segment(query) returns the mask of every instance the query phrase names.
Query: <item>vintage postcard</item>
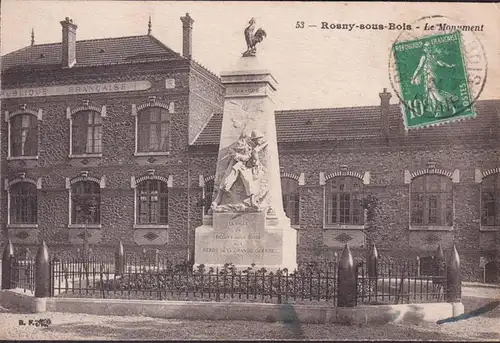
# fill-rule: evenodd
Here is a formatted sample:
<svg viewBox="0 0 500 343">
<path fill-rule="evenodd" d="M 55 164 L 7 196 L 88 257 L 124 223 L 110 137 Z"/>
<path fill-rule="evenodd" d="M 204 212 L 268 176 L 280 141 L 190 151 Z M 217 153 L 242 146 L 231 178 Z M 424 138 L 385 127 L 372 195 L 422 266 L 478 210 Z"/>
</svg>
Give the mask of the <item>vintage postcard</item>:
<svg viewBox="0 0 500 343">
<path fill-rule="evenodd" d="M 56 1 L 1 1 L 0 153 L 0 246 L 1 252 L 0 339 L 7 340 L 457 340 L 500 340 L 500 5 L 493 3 L 320 2 Z"/>
</svg>

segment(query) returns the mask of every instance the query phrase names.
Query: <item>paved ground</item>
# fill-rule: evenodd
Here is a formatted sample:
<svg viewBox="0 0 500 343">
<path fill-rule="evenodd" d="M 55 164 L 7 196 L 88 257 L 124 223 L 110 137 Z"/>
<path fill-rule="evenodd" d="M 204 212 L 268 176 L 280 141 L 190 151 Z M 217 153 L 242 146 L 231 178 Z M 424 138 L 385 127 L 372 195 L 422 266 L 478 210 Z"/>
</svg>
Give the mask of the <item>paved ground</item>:
<svg viewBox="0 0 500 343">
<path fill-rule="evenodd" d="M 413 340 L 482 341 L 487 340 L 500 341 L 500 307 L 488 313 L 471 319 L 439 325 L 434 323 L 415 325 L 416 324 L 398 325 L 394 324 L 353 326 L 336 324 L 321 325 L 230 321 L 192 321 L 159 319 L 144 317 L 98 316 L 94 315 L 59 313 L 31 314 L 16 313 L 0 307 L 0 339 L 19 340 L 27 339 L 52 340 L 84 339 L 89 340 L 124 340 L 133 339 L 138 340 L 173 339 L 182 340 L 197 339 L 212 340 L 293 339 L 316 340 L 324 339 L 343 340 Z M 474 310 L 500 297 L 500 289 L 486 289 L 478 287 L 463 287 L 463 300 L 466 312 Z M 19 326 L 19 320 L 39 319 L 48 318 L 52 323 L 49 327 Z"/>
</svg>

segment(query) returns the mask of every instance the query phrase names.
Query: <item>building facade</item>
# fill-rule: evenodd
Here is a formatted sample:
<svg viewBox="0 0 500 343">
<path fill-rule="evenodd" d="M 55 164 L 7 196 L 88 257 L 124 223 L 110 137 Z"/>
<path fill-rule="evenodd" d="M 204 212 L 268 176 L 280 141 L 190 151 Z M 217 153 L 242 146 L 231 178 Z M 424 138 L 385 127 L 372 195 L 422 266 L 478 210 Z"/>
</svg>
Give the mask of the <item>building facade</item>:
<svg viewBox="0 0 500 343">
<path fill-rule="evenodd" d="M 175 258 L 192 258 L 195 228 L 199 226 L 211 200 L 222 118 L 224 89 L 218 77 L 192 59 L 192 38 L 193 20 L 187 15 L 182 17 L 183 51 L 180 55 L 158 41 L 149 30 L 148 35 L 80 41 L 76 39 L 77 25 L 67 18 L 62 23 L 62 43 L 32 45 L 2 57 L 2 105 L 3 109 L 1 167 L 3 180 L 0 211 L 3 242 L 8 236 L 17 247 L 33 249 L 44 238 L 54 253 L 74 251 L 87 238 L 94 251 L 112 255 L 120 240 L 128 251 L 156 251 Z M 500 253 L 500 202 L 499 100 L 484 100 L 476 102 L 477 118 L 414 131 L 405 131 L 399 105 L 390 104 L 391 94 L 385 89 L 380 94 L 380 106 L 276 111 L 276 117 L 284 207 L 298 233 L 298 255 L 300 260 L 333 258 L 347 242 L 356 254 L 362 254 L 372 242 L 385 257 L 429 258 L 440 244 L 446 252 L 456 245 L 461 255 L 464 279 L 496 278 Z"/>
</svg>

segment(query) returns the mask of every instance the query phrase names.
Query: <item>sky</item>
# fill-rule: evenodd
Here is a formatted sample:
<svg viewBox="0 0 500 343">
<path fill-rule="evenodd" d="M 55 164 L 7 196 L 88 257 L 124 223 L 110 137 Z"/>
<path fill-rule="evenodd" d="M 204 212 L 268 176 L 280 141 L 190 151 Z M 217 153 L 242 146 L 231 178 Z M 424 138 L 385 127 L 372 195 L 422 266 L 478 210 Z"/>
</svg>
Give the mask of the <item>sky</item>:
<svg viewBox="0 0 500 343">
<path fill-rule="evenodd" d="M 262 27 L 267 33 L 266 39 L 257 46 L 259 59 L 272 73 L 279 83 L 276 98 L 276 109 L 292 109 L 376 105 L 380 103 L 379 93 L 385 88 L 394 94 L 389 79 L 389 58 L 391 46 L 401 31 L 395 30 L 374 31 L 321 29 L 321 22 L 367 24 L 410 23 L 424 16 L 439 14 L 458 19 L 467 24 L 478 25 L 484 24 L 484 31 L 476 33 L 484 47 L 488 62 L 488 78 L 480 99 L 500 98 L 500 8 L 498 4 L 373 3 L 291 2 L 212 2 L 122 1 L 48 1 L 2 0 L 1 5 L 1 55 L 29 46 L 33 27 L 36 44 L 61 42 L 61 20 L 69 16 L 77 26 L 77 40 L 129 36 L 146 34 L 149 15 L 152 19 L 152 34 L 175 51 L 182 52 L 182 24 L 180 19 L 187 11 L 194 20 L 193 39 L 193 58 L 216 74 L 231 67 L 246 49 L 243 31 L 251 16 L 257 19 L 257 27 Z M 296 28 L 298 22 L 304 21 L 305 29 Z M 399 100 L 393 95 L 391 102 L 395 103 Z M 307 25 L 318 25 L 314 29 Z"/>
</svg>

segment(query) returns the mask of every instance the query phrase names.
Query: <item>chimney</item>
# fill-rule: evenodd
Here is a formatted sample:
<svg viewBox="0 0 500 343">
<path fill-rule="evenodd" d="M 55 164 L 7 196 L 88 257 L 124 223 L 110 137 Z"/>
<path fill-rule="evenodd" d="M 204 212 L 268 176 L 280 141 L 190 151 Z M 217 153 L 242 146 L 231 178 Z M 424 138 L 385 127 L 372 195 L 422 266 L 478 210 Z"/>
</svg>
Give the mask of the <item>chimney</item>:
<svg viewBox="0 0 500 343">
<path fill-rule="evenodd" d="M 76 62 L 76 33 L 77 25 L 73 24 L 72 19 L 66 16 L 65 20 L 60 22 L 62 26 L 62 68 L 69 68 L 73 67 Z"/>
<path fill-rule="evenodd" d="M 191 59 L 192 55 L 192 32 L 194 20 L 189 16 L 189 12 L 188 14 L 187 12 L 185 16 L 180 18 L 183 24 L 183 47 L 182 56 L 186 58 Z"/>
<path fill-rule="evenodd" d="M 391 93 L 387 92 L 387 88 L 384 88 L 382 93 L 379 93 L 379 94 L 381 101 L 380 107 L 381 119 L 381 132 L 382 136 L 386 141 L 387 142 L 389 138 L 389 113 Z"/>
</svg>

